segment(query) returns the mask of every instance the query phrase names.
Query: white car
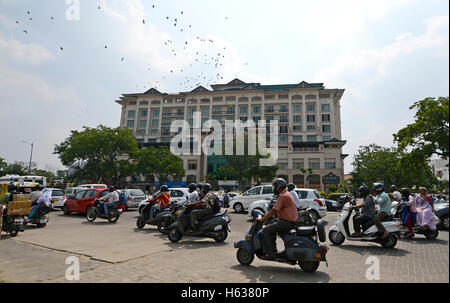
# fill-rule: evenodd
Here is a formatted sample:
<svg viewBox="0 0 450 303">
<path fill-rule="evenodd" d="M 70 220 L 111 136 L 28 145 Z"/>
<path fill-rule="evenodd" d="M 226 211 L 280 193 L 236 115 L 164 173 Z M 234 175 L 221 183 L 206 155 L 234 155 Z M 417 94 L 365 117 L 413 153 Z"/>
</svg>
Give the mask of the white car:
<svg viewBox="0 0 450 303">
<path fill-rule="evenodd" d="M 82 191 L 87 189 L 83 187 L 69 187 L 64 190 L 65 195 L 70 198 L 70 196 L 74 196 L 77 192 Z"/>
<path fill-rule="evenodd" d="M 51 201 L 51 206 L 52 210 L 61 209 L 62 209 L 63 206 L 67 199 L 65 192 L 61 189 L 53 188 L 49 188 L 52 190 Z"/>
<path fill-rule="evenodd" d="M 324 199 L 320 199 L 320 194 L 316 190 L 310 189 L 295 189 L 295 190 L 299 196 L 300 204 L 300 208 L 311 208 L 315 211 L 311 215 L 316 217 L 311 218 L 315 221 L 326 216 L 327 214 L 327 208 Z M 264 199 L 253 202 L 248 209 L 248 216 L 251 217 L 253 210 L 257 209 L 261 211 L 265 214 L 267 213 L 269 204 L 272 200 L 274 195 L 272 195 Z"/>
<path fill-rule="evenodd" d="M 105 188 L 105 189 L 109 187 L 105 184 L 85 184 L 83 185 L 78 185 L 78 187 L 81 187 L 87 189 L 100 189 Z"/>
<path fill-rule="evenodd" d="M 230 207 L 234 209 L 234 211 L 238 213 L 246 211 L 250 206 L 253 202 L 267 198 L 273 194 L 273 190 L 271 185 L 260 185 L 262 186 L 257 186 L 250 189 L 245 192 L 241 195 L 234 197 L 230 203 Z"/>
<path fill-rule="evenodd" d="M 187 198 L 189 193 L 188 188 L 171 188 L 170 190 L 169 188 L 170 198 L 170 203 L 175 203 L 185 201 Z M 138 208 L 139 213 L 141 213 L 143 209 L 149 202 L 146 201 L 149 199 L 145 199 L 139 203 Z M 158 190 L 150 199 L 157 196 L 160 192 Z"/>
<path fill-rule="evenodd" d="M 146 196 L 144 192 L 140 189 L 126 189 L 120 191 L 125 193 L 127 197 L 127 201 L 126 205 L 127 209 L 132 208 L 138 208 L 139 204 L 144 200 L 146 200 Z"/>
</svg>

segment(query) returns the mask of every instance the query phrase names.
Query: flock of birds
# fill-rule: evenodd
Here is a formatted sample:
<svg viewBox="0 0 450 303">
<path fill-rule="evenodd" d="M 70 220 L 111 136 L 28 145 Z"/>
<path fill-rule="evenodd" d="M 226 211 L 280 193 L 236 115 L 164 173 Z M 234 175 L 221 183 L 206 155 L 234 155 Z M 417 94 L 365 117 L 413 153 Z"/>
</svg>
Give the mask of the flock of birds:
<svg viewBox="0 0 450 303">
<path fill-rule="evenodd" d="M 225 64 L 224 60 L 226 57 L 226 47 L 218 47 L 217 54 L 213 55 L 203 54 L 197 50 L 193 50 L 196 54 L 192 53 L 195 60 L 189 66 L 181 67 L 177 70 L 171 69 L 167 71 L 167 75 L 175 76 L 178 71 L 184 77 L 179 84 L 185 89 L 194 89 L 202 85 L 223 79 L 222 68 Z M 176 50 L 176 45 L 177 43 L 172 40 L 165 41 L 161 41 L 168 52 L 175 57 L 182 51 L 186 52 L 191 51 L 188 41 L 183 41 L 183 49 Z M 184 15 L 184 11 L 180 11 L 181 16 L 175 17 L 166 16 L 165 19 L 173 23 L 173 28 L 179 29 L 182 32 L 192 29 L 192 25 L 190 24 L 184 26 L 180 26 L 180 20 Z M 197 42 L 204 44 L 208 44 L 211 46 L 216 46 L 214 40 L 196 36 Z M 143 84 L 143 88 L 152 87 L 157 89 L 160 83 L 158 80 L 154 82 L 151 82 L 149 86 Z M 30 11 L 27 11 L 27 18 L 31 21 L 33 21 Z M 143 18 L 142 23 L 145 26 L 149 21 Z M 64 51 L 64 47 L 60 45 L 59 49 L 62 53 Z M 29 34 L 28 30 L 24 28 L 23 32 L 27 35 Z M 50 16 L 50 23 L 56 19 L 52 16 Z M 120 60 L 121 62 L 125 62 L 125 58 L 123 55 Z M 98 5 L 98 10 L 102 10 L 102 6 Z M 151 71 L 152 67 L 148 67 L 146 71 Z M 152 5 L 152 9 L 156 9 L 156 5 Z M 15 24 L 19 25 L 20 23 L 17 19 Z M 166 80 L 166 76 L 162 75 L 162 79 Z M 103 48 L 108 49 L 107 43 Z M 136 89 L 140 87 L 140 85 L 136 85 Z M 224 20 L 228 20 L 227 16 Z M 245 63 L 246 67 L 249 63 Z"/>
</svg>

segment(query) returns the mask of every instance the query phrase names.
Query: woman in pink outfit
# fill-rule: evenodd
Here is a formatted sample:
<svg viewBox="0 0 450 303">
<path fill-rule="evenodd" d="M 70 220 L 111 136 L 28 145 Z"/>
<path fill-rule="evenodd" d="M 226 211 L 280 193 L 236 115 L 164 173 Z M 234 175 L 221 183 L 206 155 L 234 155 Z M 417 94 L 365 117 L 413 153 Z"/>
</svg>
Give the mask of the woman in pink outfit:
<svg viewBox="0 0 450 303">
<path fill-rule="evenodd" d="M 427 196 L 427 189 L 420 186 L 419 193 L 415 198 L 415 213 L 416 211 L 417 224 L 423 227 L 427 227 L 433 230 L 437 230 L 436 225 L 434 221 L 434 206 L 430 197 Z"/>
</svg>

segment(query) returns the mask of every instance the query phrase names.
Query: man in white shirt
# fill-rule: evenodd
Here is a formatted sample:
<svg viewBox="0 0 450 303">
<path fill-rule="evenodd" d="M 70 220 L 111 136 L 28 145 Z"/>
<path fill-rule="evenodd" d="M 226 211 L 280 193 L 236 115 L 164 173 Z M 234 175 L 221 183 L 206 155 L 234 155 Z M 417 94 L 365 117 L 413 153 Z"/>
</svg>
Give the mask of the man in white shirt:
<svg viewBox="0 0 450 303">
<path fill-rule="evenodd" d="M 188 202 L 196 202 L 200 200 L 198 192 L 196 189 L 197 189 L 197 185 L 194 183 L 193 183 L 188 186 L 188 190 L 189 194 L 188 193 L 187 200 L 185 201 L 183 201 L 183 203 Z"/>
<path fill-rule="evenodd" d="M 109 193 L 103 197 L 98 199 L 100 201 L 108 201 L 103 204 L 104 208 L 105 216 L 108 216 L 108 208 L 109 206 L 113 206 L 119 202 L 120 196 L 118 189 L 114 186 L 109 188 Z"/>
<path fill-rule="evenodd" d="M 288 192 L 293 196 L 297 209 L 301 208 L 300 207 L 300 202 L 298 194 L 295 190 L 296 186 L 293 184 L 289 184 L 288 187 Z"/>
<path fill-rule="evenodd" d="M 401 194 L 397 189 L 396 185 L 392 185 L 390 188 L 391 192 L 393 196 L 393 200 L 399 202 L 401 202 L 402 198 L 402 195 Z"/>
</svg>

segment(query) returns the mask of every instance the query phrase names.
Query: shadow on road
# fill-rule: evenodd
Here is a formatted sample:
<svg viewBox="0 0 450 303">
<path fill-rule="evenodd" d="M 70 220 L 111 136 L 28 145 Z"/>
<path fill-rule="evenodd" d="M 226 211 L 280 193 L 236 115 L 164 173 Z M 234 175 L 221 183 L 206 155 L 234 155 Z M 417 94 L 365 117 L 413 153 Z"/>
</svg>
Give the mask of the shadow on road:
<svg viewBox="0 0 450 303">
<path fill-rule="evenodd" d="M 301 282 L 310 283 L 328 283 L 330 279 L 329 275 L 319 270 L 314 273 L 307 273 L 301 270 L 299 266 L 287 268 L 288 267 L 268 266 L 244 266 L 239 264 L 231 267 L 231 269 L 238 271 L 242 273 L 249 279 L 249 283 L 265 282 L 272 283 L 297 283 Z M 327 266 L 322 264 L 319 266 Z"/>
<path fill-rule="evenodd" d="M 182 241 L 175 243 L 169 242 L 163 243 L 173 249 L 198 249 L 212 247 L 223 247 L 231 245 L 231 244 L 226 242 L 218 243 L 213 240 L 214 239 L 208 240 L 209 239 L 198 241 L 200 240 L 194 240 L 193 237 L 189 237 L 191 238 L 185 238 L 181 240 Z M 167 238 L 166 234 L 165 237 Z"/>
<path fill-rule="evenodd" d="M 389 249 L 381 247 L 383 246 L 370 245 L 366 246 L 348 245 L 344 245 L 338 246 L 331 244 L 329 247 L 333 249 L 329 252 L 340 249 L 342 250 L 354 252 L 359 254 L 360 255 L 373 255 L 394 256 L 401 257 L 411 253 L 410 252 L 406 250 L 397 248 Z"/>
<path fill-rule="evenodd" d="M 414 243 L 415 246 L 416 244 L 423 245 L 428 245 L 433 244 L 444 245 L 448 245 L 449 243 L 447 240 L 437 239 L 432 240 L 428 239 L 424 236 L 421 237 L 416 235 L 413 239 L 399 238 L 399 241 L 406 242 Z"/>
</svg>

